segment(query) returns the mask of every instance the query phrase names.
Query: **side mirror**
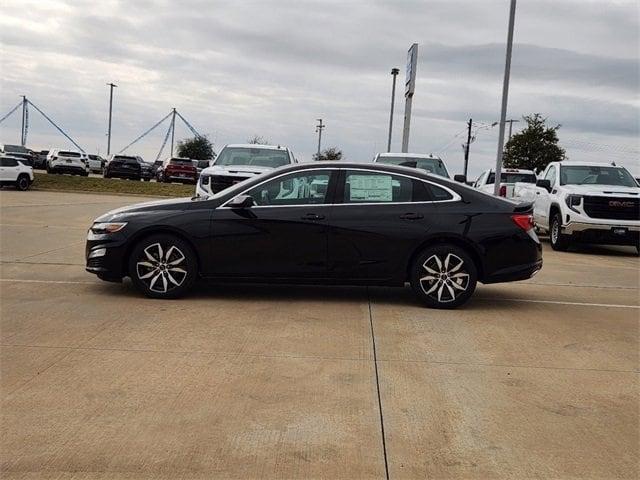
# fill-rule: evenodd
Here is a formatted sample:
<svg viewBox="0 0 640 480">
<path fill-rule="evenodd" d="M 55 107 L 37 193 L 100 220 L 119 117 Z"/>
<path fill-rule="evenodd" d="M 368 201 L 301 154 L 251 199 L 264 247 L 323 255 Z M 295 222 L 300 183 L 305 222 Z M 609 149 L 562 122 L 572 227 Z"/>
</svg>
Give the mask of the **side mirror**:
<svg viewBox="0 0 640 480">
<path fill-rule="evenodd" d="M 542 188 L 543 188 L 550 192 L 551 190 L 551 181 L 547 179 L 540 179 L 536 181 L 536 186 Z"/>
<path fill-rule="evenodd" d="M 466 184 L 467 182 L 466 176 L 461 174 L 456 174 L 458 175 L 454 175 L 454 181 Z"/>
<path fill-rule="evenodd" d="M 239 195 L 231 200 L 227 205 L 229 207 L 235 209 L 244 209 L 249 208 L 255 205 L 254 198 L 249 195 Z"/>
</svg>

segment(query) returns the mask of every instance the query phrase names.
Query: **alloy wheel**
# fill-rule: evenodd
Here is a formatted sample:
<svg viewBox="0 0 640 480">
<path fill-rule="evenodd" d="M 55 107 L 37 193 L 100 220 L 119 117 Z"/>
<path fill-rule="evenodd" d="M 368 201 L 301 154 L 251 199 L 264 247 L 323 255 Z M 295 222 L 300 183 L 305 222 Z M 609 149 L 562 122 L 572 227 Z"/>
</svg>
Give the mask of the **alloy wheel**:
<svg viewBox="0 0 640 480">
<path fill-rule="evenodd" d="M 158 241 L 144 248 L 141 255 L 136 264 L 136 270 L 138 278 L 147 285 L 150 291 L 158 293 L 166 293 L 182 285 L 187 277 L 186 260 L 184 253 L 174 245 L 161 245 Z"/>
<path fill-rule="evenodd" d="M 555 244 L 558 240 L 559 234 L 559 225 L 555 218 L 552 224 L 551 235 L 551 242 Z"/>
<path fill-rule="evenodd" d="M 441 303 L 453 302 L 462 294 L 467 290 L 470 280 L 470 276 L 465 267 L 464 261 L 456 255 L 448 252 L 444 260 L 436 254 L 432 255 L 423 263 L 422 268 L 426 275 L 419 278 L 420 286 L 425 294 Z"/>
</svg>

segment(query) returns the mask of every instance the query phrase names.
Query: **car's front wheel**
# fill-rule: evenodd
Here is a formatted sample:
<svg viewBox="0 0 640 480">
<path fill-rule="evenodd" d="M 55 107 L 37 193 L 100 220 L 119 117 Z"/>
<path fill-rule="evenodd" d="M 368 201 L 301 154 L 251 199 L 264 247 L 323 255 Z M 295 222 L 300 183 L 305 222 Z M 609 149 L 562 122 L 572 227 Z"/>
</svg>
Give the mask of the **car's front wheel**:
<svg viewBox="0 0 640 480">
<path fill-rule="evenodd" d="M 415 260 L 411 268 L 411 275 L 410 282 L 413 290 L 423 303 L 432 308 L 451 309 L 462 305 L 467 302 L 474 292 L 477 282 L 477 271 L 474 261 L 465 250 L 455 245 L 444 244 L 426 248 Z"/>
<path fill-rule="evenodd" d="M 196 279 L 198 270 L 196 256 L 190 245 L 178 237 L 168 234 L 158 234 L 144 238 L 134 248 L 129 259 L 129 273 L 135 287 L 148 297 L 157 298 L 176 298 L 185 294 L 192 286 Z"/>
<path fill-rule="evenodd" d="M 553 249 L 557 251 L 566 251 L 569 246 L 569 236 L 562 233 L 561 217 L 559 213 L 555 213 L 551 219 L 550 234 L 550 242 Z"/>
</svg>

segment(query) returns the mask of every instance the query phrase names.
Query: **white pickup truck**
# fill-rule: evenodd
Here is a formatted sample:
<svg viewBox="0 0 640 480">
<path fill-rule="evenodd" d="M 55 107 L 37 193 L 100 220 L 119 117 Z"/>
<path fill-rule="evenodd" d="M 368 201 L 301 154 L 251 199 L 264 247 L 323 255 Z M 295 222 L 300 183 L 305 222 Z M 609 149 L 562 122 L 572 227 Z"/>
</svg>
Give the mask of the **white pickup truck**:
<svg viewBox="0 0 640 480">
<path fill-rule="evenodd" d="M 574 242 L 634 246 L 640 255 L 640 188 L 630 173 L 624 168 L 611 163 L 600 162 L 596 163 L 571 161 L 550 162 L 535 184 L 527 183 L 517 183 L 514 188 L 514 199 L 534 201 L 534 220 L 538 229 L 549 232 L 551 245 L 554 250 L 566 250 Z"/>
<path fill-rule="evenodd" d="M 501 178 L 499 192 L 499 196 L 506 198 L 510 198 L 514 196 L 514 188 L 517 183 L 528 183 L 536 185 L 536 177 L 535 172 L 531 170 L 508 168 L 504 168 L 501 172 Z M 494 194 L 495 178 L 495 170 L 485 170 L 478 178 L 473 185 L 473 187 L 490 194 Z"/>
</svg>

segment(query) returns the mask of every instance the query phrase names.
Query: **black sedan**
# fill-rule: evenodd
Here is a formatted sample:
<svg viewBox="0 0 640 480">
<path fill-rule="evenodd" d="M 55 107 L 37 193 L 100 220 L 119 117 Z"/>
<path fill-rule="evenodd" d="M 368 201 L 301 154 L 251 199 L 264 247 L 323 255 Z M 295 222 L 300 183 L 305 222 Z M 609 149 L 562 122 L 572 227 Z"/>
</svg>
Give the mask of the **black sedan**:
<svg viewBox="0 0 640 480">
<path fill-rule="evenodd" d="M 425 305 L 440 308 L 454 308 L 466 302 L 474 292 L 477 282 L 491 283 L 530 279 L 542 266 L 541 245 L 533 229 L 532 206 L 493 197 L 461 184 L 404 167 L 355 163 L 315 162 L 284 167 L 240 183 L 211 197 L 170 200 L 140 204 L 112 211 L 98 218 L 89 230 L 86 251 L 86 269 L 104 280 L 119 281 L 129 275 L 136 288 L 149 297 L 170 298 L 181 296 L 201 277 L 231 282 L 265 282 L 404 286 L 407 281 Z"/>
</svg>

